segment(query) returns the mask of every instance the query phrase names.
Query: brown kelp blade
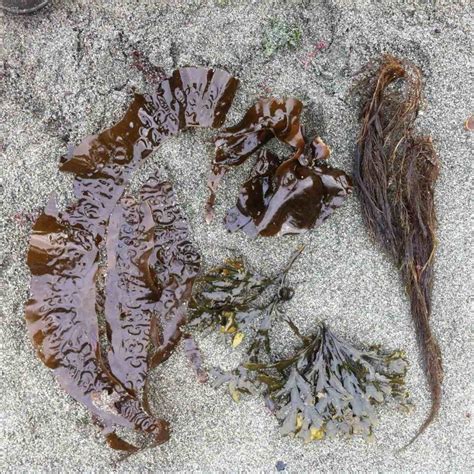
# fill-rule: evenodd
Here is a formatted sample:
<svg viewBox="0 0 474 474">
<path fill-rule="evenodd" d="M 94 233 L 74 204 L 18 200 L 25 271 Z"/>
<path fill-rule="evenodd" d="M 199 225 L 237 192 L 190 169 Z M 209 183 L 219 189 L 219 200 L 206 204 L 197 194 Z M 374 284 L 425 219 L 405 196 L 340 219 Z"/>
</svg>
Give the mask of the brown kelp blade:
<svg viewBox="0 0 474 474">
<path fill-rule="evenodd" d="M 109 280 L 106 312 L 109 317 L 109 333 L 112 346 L 109 362 L 120 381 L 109 370 L 102 358 L 98 340 L 97 302 L 95 285 L 99 246 L 104 241 L 110 216 L 139 164 L 167 138 L 189 127 L 217 127 L 222 124 L 233 99 L 238 81 L 225 71 L 196 67 L 176 70 L 170 78 L 161 81 L 153 95 L 136 95 L 120 121 L 102 132 L 88 137 L 61 160 L 60 169 L 74 173 L 74 200 L 59 217 L 55 209 L 48 209 L 34 225 L 28 260 L 32 275 L 31 296 L 26 308 L 28 326 L 39 355 L 46 365 L 54 370 L 56 376 L 67 392 L 89 409 L 114 447 L 127 446 L 126 442 L 117 442 L 114 432 L 115 426 L 122 426 L 153 435 L 154 444 L 168 440 L 168 426 L 165 421 L 152 419 L 133 393 L 141 387 L 146 376 L 144 352 L 147 347 L 147 337 L 158 341 L 161 336 L 149 313 L 150 300 L 160 297 L 157 280 L 145 262 L 150 251 L 150 218 L 141 228 L 131 224 L 133 239 L 118 237 L 113 233 L 125 231 L 122 218 L 129 217 L 135 212 L 122 203 L 112 226 L 109 241 Z M 166 290 L 174 296 L 165 296 L 163 301 L 174 301 L 172 309 L 163 310 L 163 314 L 183 312 L 177 308 L 187 299 L 192 278 L 188 273 L 191 263 L 182 264 L 181 280 L 176 276 L 181 272 L 174 267 L 169 272 L 164 261 L 161 269 L 172 276 L 165 278 Z M 189 243 L 184 237 L 177 241 L 180 256 L 190 257 L 186 247 Z M 129 259 L 123 268 L 119 263 L 120 258 Z M 140 256 L 132 255 L 136 243 Z M 177 333 L 167 326 L 167 334 Z M 179 257 L 171 264 L 179 266 Z M 152 309 L 156 310 L 157 302 L 153 300 Z M 170 317 L 178 327 L 177 318 Z M 169 345 L 168 357 L 174 345 Z"/>
<path fill-rule="evenodd" d="M 92 234 L 87 230 L 72 226 L 67 220 L 67 216 L 59 216 L 53 200 L 34 224 L 27 263 L 31 271 L 31 294 L 26 306 L 26 319 L 29 332 L 39 357 L 54 373 L 61 386 L 75 399 L 85 405 L 106 431 L 110 433 L 118 426 L 129 428 L 152 436 L 155 442 L 165 442 L 168 438 L 168 423 L 163 420 L 153 418 L 143 408 L 138 400 L 120 384 L 106 368 L 100 354 L 98 322 L 95 310 L 96 294 L 95 281 L 98 268 L 98 249 Z"/>
<path fill-rule="evenodd" d="M 154 251 L 151 256 L 150 263 L 155 272 L 158 284 L 162 290 L 160 297 L 154 306 L 154 314 L 156 318 L 153 327 L 152 341 L 155 347 L 151 355 L 150 366 L 155 366 L 167 359 L 181 338 L 181 327 L 186 321 L 187 304 L 191 295 L 192 285 L 200 269 L 201 257 L 197 249 L 191 241 L 189 224 L 183 212 L 178 204 L 176 195 L 170 182 L 163 179 L 159 171 L 145 183 L 140 192 L 140 197 L 150 207 L 155 224 Z"/>
<path fill-rule="evenodd" d="M 436 219 L 433 196 L 433 188 L 438 175 L 439 163 L 430 139 L 413 137 L 412 130 L 421 102 L 421 74 L 418 68 L 405 61 L 386 54 L 379 63 L 370 65 L 361 84 L 369 93 L 364 103 L 361 118 L 362 128 L 358 142 L 354 163 L 354 178 L 359 191 L 365 223 L 372 235 L 392 257 L 401 270 L 411 304 L 411 311 L 430 389 L 432 401 L 430 412 L 414 439 L 425 430 L 438 414 L 441 403 L 441 388 L 443 377 L 440 349 L 431 331 L 429 320 L 431 313 L 431 290 L 433 278 L 433 258 L 436 245 Z"/>
<path fill-rule="evenodd" d="M 302 109 L 302 103 L 294 98 L 281 99 L 273 98 L 270 99 L 261 99 L 248 110 L 242 120 L 234 126 L 226 129 L 219 133 L 215 140 L 216 148 L 216 153 L 208 181 L 208 186 L 210 193 L 206 208 L 206 218 L 209 222 L 213 217 L 213 208 L 219 183 L 229 168 L 241 164 L 253 153 L 274 137 L 291 146 L 297 153 L 302 152 L 305 144 L 300 123 L 300 117 Z"/>
<path fill-rule="evenodd" d="M 150 326 L 154 307 L 160 295 L 149 266 L 149 259 L 154 247 L 154 223 L 151 211 L 147 204 L 137 202 L 133 197 L 127 196 L 120 199 L 111 217 L 107 234 L 107 277 L 105 289 L 105 316 L 110 344 L 108 359 L 110 370 L 125 388 L 137 394 L 142 390 L 148 373 L 148 353 L 150 341 Z"/>
<path fill-rule="evenodd" d="M 329 148 L 317 137 L 303 155 L 295 156 L 281 163 L 275 155 L 264 150 L 259 153 L 250 177 L 242 186 L 236 206 L 228 211 L 225 221 L 226 228 L 231 231 L 242 230 L 251 237 L 293 234 L 300 233 L 320 225 L 331 215 L 334 210 L 342 205 L 346 198 L 352 191 L 352 185 L 349 176 L 341 170 L 329 166 L 324 160 L 329 156 Z"/>
</svg>

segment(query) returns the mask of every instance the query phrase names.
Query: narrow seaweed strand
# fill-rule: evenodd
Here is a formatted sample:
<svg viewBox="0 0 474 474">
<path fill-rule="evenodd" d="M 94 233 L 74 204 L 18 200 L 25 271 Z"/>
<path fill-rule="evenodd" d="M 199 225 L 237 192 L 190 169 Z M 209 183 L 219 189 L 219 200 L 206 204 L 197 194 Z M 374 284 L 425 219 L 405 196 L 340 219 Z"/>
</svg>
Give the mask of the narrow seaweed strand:
<svg viewBox="0 0 474 474">
<path fill-rule="evenodd" d="M 432 333 L 429 321 L 431 314 L 431 294 L 433 278 L 433 259 L 436 246 L 436 238 L 435 233 L 436 221 L 433 186 L 439 174 L 439 163 L 430 137 L 409 137 L 398 179 L 401 188 L 397 194 L 397 200 L 396 207 L 402 229 L 405 246 L 402 263 L 402 270 L 407 289 L 411 302 L 411 310 L 418 338 L 423 351 L 423 356 L 432 397 L 432 404 L 430 412 L 417 434 L 410 442 L 414 441 L 429 425 L 434 419 L 439 411 L 441 403 L 441 388 L 443 377 L 443 372 L 440 348 Z"/>
<path fill-rule="evenodd" d="M 358 84 L 370 92 L 363 106 L 361 117 L 362 128 L 356 149 L 354 164 L 354 179 L 358 188 L 365 223 L 374 239 L 390 254 L 401 271 L 411 305 L 411 311 L 430 389 L 432 401 L 430 413 L 411 442 L 425 430 L 438 414 L 441 402 L 441 388 L 443 376 L 440 349 L 432 333 L 429 323 L 431 312 L 431 291 L 433 276 L 433 258 L 436 245 L 436 219 L 433 197 L 433 187 L 439 173 L 439 163 L 430 138 L 412 136 L 412 128 L 421 104 L 421 73 L 414 65 L 386 54 L 378 65 L 370 64 L 366 77 Z"/>
</svg>

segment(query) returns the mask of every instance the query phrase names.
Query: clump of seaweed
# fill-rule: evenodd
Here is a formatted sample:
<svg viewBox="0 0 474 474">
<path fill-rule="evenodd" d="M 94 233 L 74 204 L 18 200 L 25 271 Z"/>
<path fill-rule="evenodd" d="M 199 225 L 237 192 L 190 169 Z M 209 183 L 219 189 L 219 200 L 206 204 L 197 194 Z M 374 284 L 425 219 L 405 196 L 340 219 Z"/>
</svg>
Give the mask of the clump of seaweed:
<svg viewBox="0 0 474 474">
<path fill-rule="evenodd" d="M 430 413 L 412 441 L 423 432 L 436 417 L 440 409 L 443 374 L 440 349 L 432 333 L 429 321 L 431 314 L 431 294 L 433 278 L 433 262 L 436 245 L 436 217 L 434 205 L 434 187 L 439 171 L 439 162 L 430 137 L 414 137 L 412 129 L 421 104 L 422 96 L 422 84 L 420 70 L 412 64 L 386 54 L 380 62 L 369 65 L 365 76 L 360 83 L 361 88 L 369 91 L 363 106 L 361 117 L 362 130 L 358 141 L 354 163 L 354 178 L 359 190 L 364 220 L 371 234 L 393 259 L 400 270 L 411 302 L 411 311 L 423 359 L 431 393 L 432 403 Z"/>
<path fill-rule="evenodd" d="M 318 136 L 311 142 L 304 136 L 300 118 L 303 105 L 297 98 L 270 98 L 260 100 L 250 107 L 240 122 L 234 126 L 222 130 L 215 139 L 216 153 L 208 181 L 209 195 L 206 207 L 206 220 L 210 223 L 214 214 L 213 210 L 220 181 L 231 168 L 238 166 L 247 160 L 254 152 L 258 151 L 258 155 L 250 176 L 241 188 L 236 206 L 229 210 L 225 219 L 226 228 L 232 232 L 241 230 L 251 237 L 280 235 L 301 233 L 320 225 L 343 203 L 352 190 L 351 179 L 342 171 L 325 163 L 331 153 L 329 148 Z M 284 160 L 266 150 L 260 148 L 274 138 L 292 147 L 292 154 Z"/>
<path fill-rule="evenodd" d="M 373 436 L 373 430 L 377 423 L 376 405 L 387 402 L 390 398 L 401 407 L 408 408 L 405 380 L 408 363 L 403 353 L 399 351 L 388 353 L 375 346 L 367 351 L 358 349 L 335 335 L 328 327 L 322 324 L 319 333 L 311 338 L 304 338 L 304 345 L 293 357 L 265 365 L 247 365 L 247 369 L 257 371 L 257 378 L 267 385 L 267 392 L 274 406 L 275 414 L 281 424 L 280 432 L 284 435 L 293 434 L 307 442 L 335 436 L 339 434 L 345 436 L 359 435 L 369 439 Z"/>
<path fill-rule="evenodd" d="M 188 326 L 203 329 L 214 329 L 218 328 L 221 333 L 232 336 L 232 346 L 237 347 L 245 337 L 245 333 L 256 329 L 256 324 L 261 321 L 252 345 L 252 352 L 257 350 L 256 340 L 264 338 L 269 349 L 268 332 L 270 328 L 270 320 L 274 312 L 278 310 L 281 302 L 292 297 L 294 291 L 285 285 L 287 275 L 292 265 L 303 249 L 299 248 L 292 256 L 285 268 L 275 276 L 268 277 L 252 272 L 241 258 L 229 259 L 223 264 L 211 270 L 197 280 L 195 290 L 189 305 Z M 272 295 L 265 303 L 259 304 L 258 297 L 267 291 Z"/>
<path fill-rule="evenodd" d="M 204 277 L 205 285 L 198 290 L 192 301 L 191 324 L 203 328 L 216 327 L 233 335 L 232 344 L 234 348 L 242 342 L 244 330 L 248 341 L 247 349 L 241 363 L 234 369 L 228 372 L 216 367 L 211 373 L 215 387 L 226 386 L 233 400 L 238 402 L 243 394 L 261 394 L 265 399 L 266 405 L 281 422 L 281 434 L 298 436 L 306 442 L 340 434 L 347 436 L 358 435 L 371 439 L 377 420 L 375 406 L 392 400 L 406 410 L 409 406 L 405 383 L 405 377 L 408 363 L 402 351 L 387 352 L 376 346 L 366 350 L 360 350 L 338 337 L 323 324 L 317 334 L 311 337 L 304 336 L 284 312 L 284 303 L 293 297 L 295 291 L 288 285 L 287 276 L 293 263 L 303 249 L 294 253 L 287 265 L 276 277 L 265 279 L 256 276 L 241 263 L 229 270 L 227 264 L 213 270 L 208 277 Z M 291 357 L 279 358 L 271 344 L 270 332 L 276 322 L 285 322 L 302 345 Z M 232 313 L 232 303 L 237 300 L 238 310 L 234 310 L 236 314 L 243 309 L 245 317 L 228 319 L 228 315 Z M 264 304 L 257 306 L 257 298 L 264 290 L 270 293 Z"/>
</svg>

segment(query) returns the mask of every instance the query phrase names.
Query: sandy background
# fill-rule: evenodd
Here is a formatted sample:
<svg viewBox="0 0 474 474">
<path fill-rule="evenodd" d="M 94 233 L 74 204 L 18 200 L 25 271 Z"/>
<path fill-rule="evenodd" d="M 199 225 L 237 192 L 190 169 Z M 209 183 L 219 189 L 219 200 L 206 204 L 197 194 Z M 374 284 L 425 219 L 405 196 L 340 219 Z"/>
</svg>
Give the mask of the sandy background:
<svg viewBox="0 0 474 474">
<path fill-rule="evenodd" d="M 212 2 L 57 0 L 35 16 L 1 16 L 0 27 L 3 39 L 0 121 L 2 199 L 1 261 L 3 270 L 0 378 L 0 472 L 159 471 L 273 471 L 278 461 L 285 463 L 288 471 L 417 471 L 472 472 L 473 356 L 472 326 L 473 134 L 463 130 L 463 122 L 473 111 L 473 8 L 470 2 L 393 2 L 334 0 L 281 2 L 223 0 Z M 149 87 L 132 64 L 131 52 L 136 49 L 169 72 L 181 65 L 224 66 L 242 81 L 227 123 L 234 123 L 257 97 L 267 94 L 296 96 L 305 102 L 305 121 L 308 131 L 317 131 L 333 149 L 332 163 L 350 172 L 357 127 L 357 107 L 349 93 L 354 75 L 367 60 L 386 51 L 414 60 L 424 71 L 427 107 L 417 124 L 421 132 L 432 134 L 443 165 L 437 189 L 440 246 L 437 254 L 432 325 L 443 350 L 445 371 L 444 402 L 440 417 L 417 443 L 400 455 L 395 450 L 413 435 L 426 415 L 429 403 L 406 298 L 395 269 L 370 242 L 362 222 L 358 200 L 353 196 L 326 224 L 304 236 L 250 240 L 241 234 L 227 235 L 221 221 L 249 167 L 243 167 L 230 175 L 220 190 L 216 221 L 207 227 L 201 214 L 206 193 L 205 179 L 212 154 L 211 131 L 187 132 L 167 142 L 138 172 L 135 186 L 160 165 L 165 168 L 192 223 L 194 237 L 207 265 L 219 262 L 233 249 L 243 254 L 262 272 L 282 265 L 299 242 L 308 247 L 294 268 L 291 281 L 298 283 L 296 296 L 288 307 L 289 314 L 308 333 L 323 319 L 341 335 L 359 344 L 383 343 L 388 349 L 405 348 L 412 363 L 407 380 L 417 410 L 409 417 L 391 409 L 381 409 L 375 444 L 342 440 L 306 445 L 278 434 L 276 420 L 264 411 L 261 399 L 249 398 L 236 405 L 224 392 L 197 383 L 181 351 L 152 374 L 154 410 L 171 421 L 174 435 L 167 445 L 140 453 L 114 468 L 115 453 L 107 448 L 85 410 L 59 389 L 52 375 L 38 360 L 27 337 L 23 313 L 29 278 L 25 257 L 32 214 L 43 206 L 53 190 L 64 204 L 71 194 L 71 178 L 57 171 L 57 161 L 69 143 L 77 143 L 83 137 L 106 127 L 122 116 L 134 87 L 141 92 Z M 269 55 L 268 32 L 274 18 L 301 32 L 301 44 Z M 230 368 L 239 357 L 215 337 L 198 338 L 209 367 L 220 364 Z M 281 351 L 290 350 L 295 341 L 281 335 Z"/>
</svg>

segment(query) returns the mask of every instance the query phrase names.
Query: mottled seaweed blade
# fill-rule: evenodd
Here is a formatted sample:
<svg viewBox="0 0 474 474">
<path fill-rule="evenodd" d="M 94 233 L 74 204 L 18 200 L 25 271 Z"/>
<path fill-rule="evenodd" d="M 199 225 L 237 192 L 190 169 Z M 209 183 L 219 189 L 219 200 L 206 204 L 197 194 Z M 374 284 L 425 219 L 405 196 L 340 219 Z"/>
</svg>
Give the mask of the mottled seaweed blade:
<svg viewBox="0 0 474 474">
<path fill-rule="evenodd" d="M 118 203 L 111 217 L 107 235 L 107 278 L 105 290 L 105 316 L 110 344 L 108 359 L 110 369 L 116 378 L 128 389 L 137 394 L 143 389 L 148 372 L 148 354 L 150 342 L 150 327 L 154 305 L 159 298 L 159 294 L 150 271 L 149 258 L 154 248 L 154 223 L 150 208 L 146 203 L 138 203 L 133 197 L 124 197 Z"/>
<path fill-rule="evenodd" d="M 187 304 L 191 295 L 192 285 L 199 271 L 201 259 L 199 252 L 190 240 L 189 224 L 177 202 L 176 196 L 171 184 L 160 176 L 159 171 L 147 181 L 140 192 L 141 198 L 150 206 L 155 224 L 155 249 L 150 262 L 156 273 L 158 283 L 162 289 L 161 296 L 154 309 L 158 322 L 157 326 L 161 329 L 158 341 L 154 340 L 156 346 L 151 365 L 154 366 L 167 359 L 181 337 L 181 328 L 186 319 Z"/>
<path fill-rule="evenodd" d="M 123 245 L 132 253 L 124 255 L 125 248 L 113 240 L 117 222 L 113 223 L 109 247 L 117 246 L 117 258 L 130 259 L 129 269 L 115 267 L 118 261 L 109 251 L 110 280 L 119 272 L 125 281 L 110 281 L 106 310 L 111 320 L 109 331 L 113 346 L 110 362 L 128 390 L 106 369 L 99 352 L 95 286 L 98 246 L 104 241 L 110 217 L 138 165 L 167 138 L 186 126 L 186 109 L 194 100 L 183 101 L 191 92 L 182 90 L 180 71 L 176 70 L 170 79 L 163 80 L 153 96 L 136 95 L 121 120 L 101 133 L 87 137 L 60 162 L 60 169 L 75 174 L 74 185 L 75 200 L 68 205 L 60 220 L 55 210 L 46 211 L 35 224 L 28 260 L 32 273 L 32 295 L 26 310 L 33 341 L 40 357 L 55 370 L 57 377 L 69 393 L 88 407 L 107 435 L 107 439 L 113 447 L 129 450 L 130 444 L 119 441 L 113 430 L 115 425 L 133 427 L 139 431 L 154 434 L 157 443 L 168 439 L 167 423 L 151 418 L 133 395 L 132 390 L 142 385 L 146 372 L 143 365 L 144 352 L 148 336 L 158 342 L 160 335 L 153 317 L 150 324 L 139 318 L 148 319 L 148 290 L 155 285 L 138 256 L 132 254 L 136 243 L 145 260 L 147 252 L 148 223 L 143 229 L 133 228 L 134 238 Z M 181 306 L 187 300 L 195 273 L 190 269 L 191 263 L 179 260 L 189 257 L 185 236 L 176 225 L 170 230 L 177 245 L 170 250 L 177 258 L 161 262 L 164 270 L 167 297 L 163 297 L 163 306 L 159 308 L 167 323 L 163 343 L 178 335 L 183 313 Z M 205 109 L 204 115 L 214 124 L 222 121 L 235 93 L 236 82 L 229 74 L 219 72 L 221 96 L 217 92 L 214 110 L 200 100 L 191 107 Z M 131 339 L 116 340 L 123 336 L 118 327 L 129 332 L 138 329 L 132 345 Z M 214 72 L 206 68 L 192 68 L 197 76 L 213 77 Z M 132 318 L 136 328 L 125 327 L 128 316 Z M 142 277 L 150 279 L 147 290 L 142 285 Z M 166 344 L 166 358 L 174 345 Z M 61 272 L 70 272 L 69 276 L 61 278 Z M 169 262 L 173 267 L 168 273 L 166 266 Z M 130 369 L 137 362 L 136 372 Z M 123 283 L 123 295 L 118 289 Z M 121 303 L 112 304 L 114 298 Z"/>
<path fill-rule="evenodd" d="M 98 250 L 94 237 L 89 231 L 71 226 L 66 220 L 59 217 L 53 201 L 34 224 L 27 261 L 31 271 L 31 294 L 26 306 L 26 319 L 29 332 L 40 359 L 53 370 L 56 378 L 69 395 L 87 407 L 93 416 L 104 429 L 105 434 L 113 432 L 116 426 L 131 428 L 141 432 L 153 435 L 155 442 L 165 442 L 168 438 L 168 425 L 164 420 L 155 419 L 145 412 L 139 401 L 122 386 L 107 370 L 102 360 L 98 340 L 98 324 L 95 310 L 96 298 L 95 280 L 98 268 Z"/>
</svg>

